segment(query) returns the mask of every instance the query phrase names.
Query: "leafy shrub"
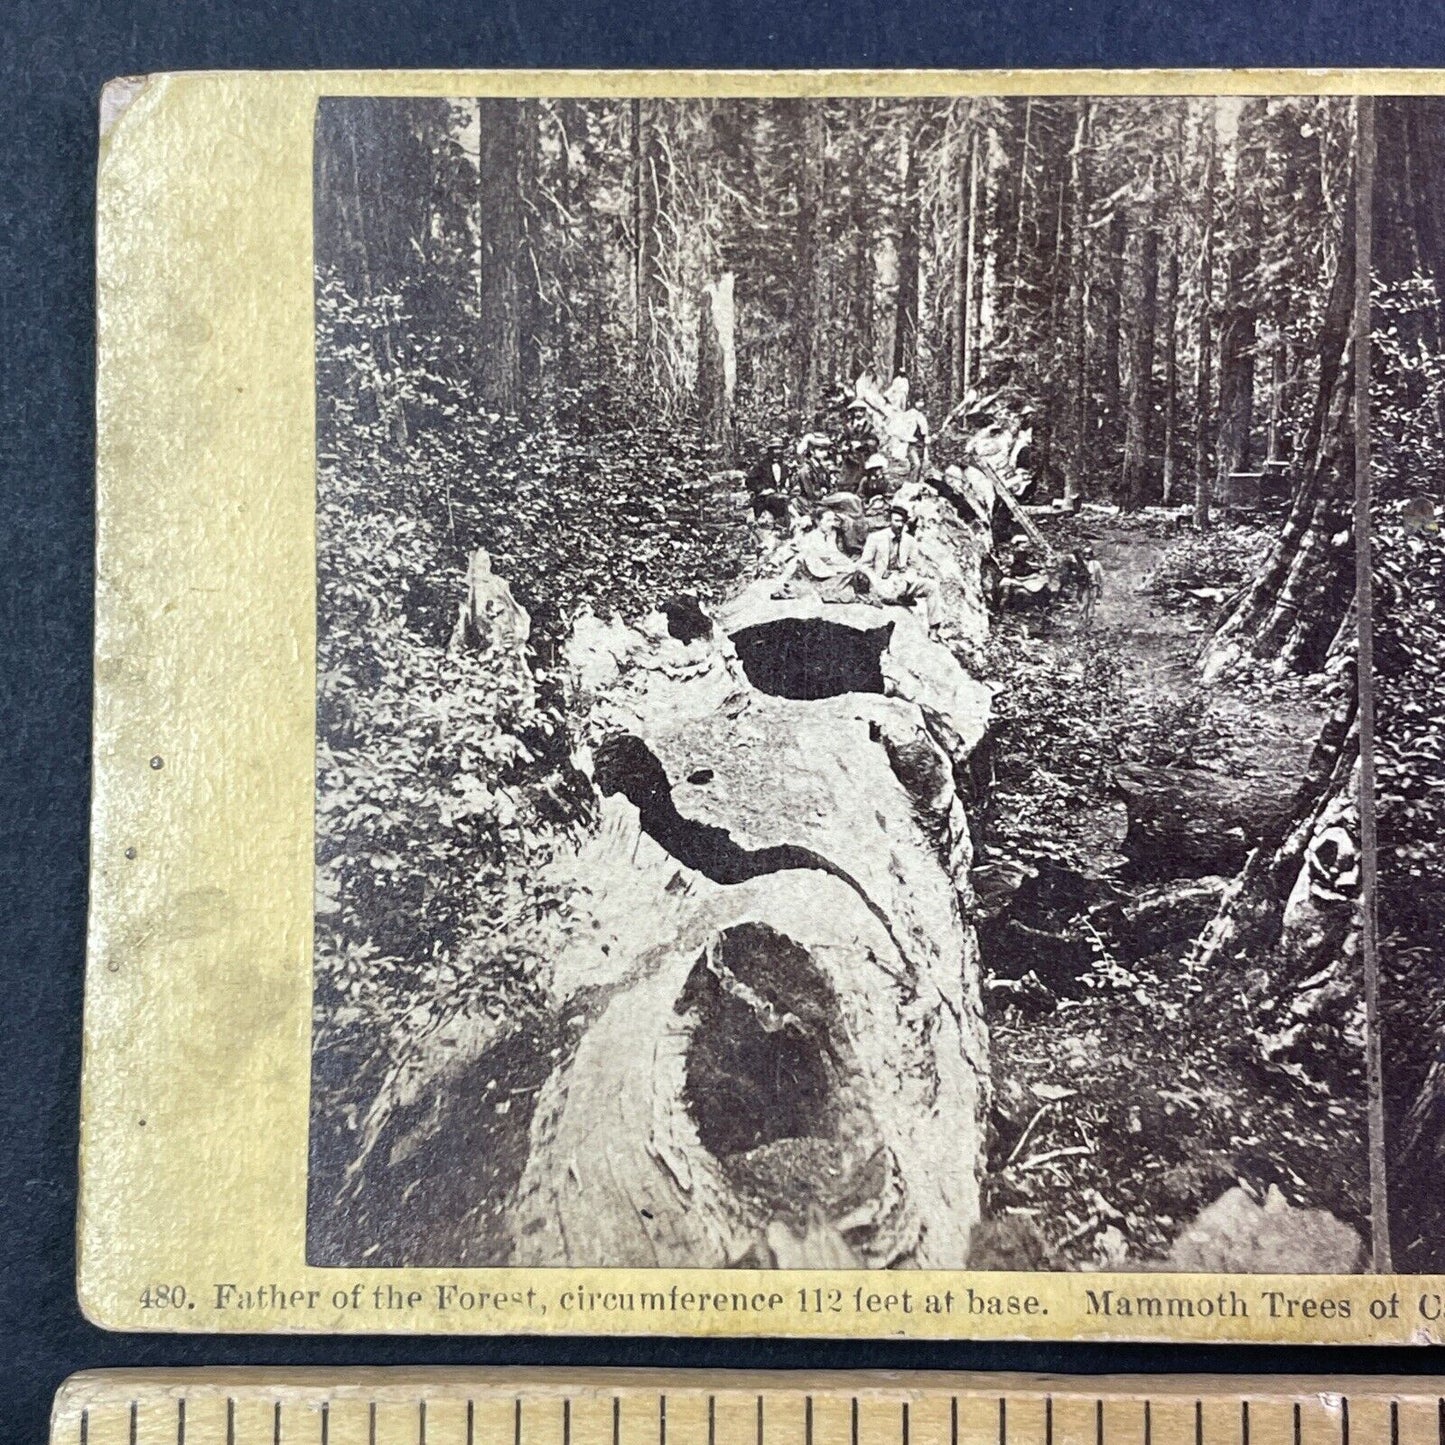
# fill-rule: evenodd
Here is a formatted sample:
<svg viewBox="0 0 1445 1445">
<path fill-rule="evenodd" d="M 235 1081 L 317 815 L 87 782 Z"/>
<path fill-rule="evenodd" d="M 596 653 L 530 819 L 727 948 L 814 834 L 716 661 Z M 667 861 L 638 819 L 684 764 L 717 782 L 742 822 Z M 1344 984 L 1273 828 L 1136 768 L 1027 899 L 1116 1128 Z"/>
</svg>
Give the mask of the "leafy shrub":
<svg viewBox="0 0 1445 1445">
<path fill-rule="evenodd" d="M 545 959 L 567 915 L 567 899 L 546 878 L 546 862 L 591 817 L 591 790 L 572 769 L 555 647 L 582 606 L 634 618 L 677 590 L 718 594 L 748 563 L 749 534 L 716 474 L 719 461 L 690 429 L 663 421 L 624 393 L 601 387 L 555 393 L 534 417 L 479 412 L 459 358 L 441 356 L 400 295 L 358 301 L 330 274 L 318 284 L 317 706 L 315 991 L 320 1090 L 314 1103 L 325 1154 L 346 1156 L 360 1073 L 377 1080 L 400 1064 L 434 1023 L 459 1011 L 513 1021 L 540 1007 Z M 448 651 L 470 555 L 480 545 L 534 619 L 528 668 L 503 655 Z"/>
</svg>

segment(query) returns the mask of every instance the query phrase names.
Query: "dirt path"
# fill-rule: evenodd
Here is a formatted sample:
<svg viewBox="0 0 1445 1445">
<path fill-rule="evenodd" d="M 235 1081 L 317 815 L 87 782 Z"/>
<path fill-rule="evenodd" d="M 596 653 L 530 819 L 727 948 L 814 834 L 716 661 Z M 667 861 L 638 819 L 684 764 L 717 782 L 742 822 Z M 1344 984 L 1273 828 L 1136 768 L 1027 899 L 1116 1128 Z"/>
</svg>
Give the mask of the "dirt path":
<svg viewBox="0 0 1445 1445">
<path fill-rule="evenodd" d="M 1195 758 L 1232 776 L 1295 775 L 1307 761 L 1324 714 L 1314 688 L 1287 684 L 1265 686 L 1243 682 L 1201 690 L 1194 658 L 1208 627 L 1203 619 L 1167 609 L 1144 589 L 1166 554 L 1167 542 L 1136 533 L 1101 539 L 1095 549 L 1106 574 L 1106 591 L 1096 610 L 1092 633 L 1103 636 L 1117 652 L 1127 696 L 1135 698 L 1197 696 L 1201 703 L 1199 725 L 1205 733 L 1208 756 Z M 1081 634 L 1076 614 L 1072 624 L 1077 639 Z"/>
<path fill-rule="evenodd" d="M 1168 553 L 1169 541 L 1113 519 L 1090 519 L 1086 529 L 1061 522 L 1059 542 L 1090 541 L 1107 581 L 1091 626 L 1068 604 L 1042 619 L 999 618 L 991 656 L 998 673 L 997 780 L 985 829 L 984 860 L 1018 858 L 1041 874 L 1015 896 L 1024 929 L 993 926 L 984 946 L 985 966 L 997 975 L 988 993 L 995 1096 L 987 1201 L 1000 1246 L 996 1267 L 1083 1267 L 1160 1259 L 1188 1221 L 1240 1180 L 1356 1222 L 1365 1193 L 1352 1161 L 1364 1162 L 1359 1108 L 1259 1067 L 1249 1046 L 1248 978 L 1199 980 L 1187 965 L 1191 945 L 1215 904 L 1180 909 L 1176 937 L 1139 955 L 1122 951 L 1106 925 L 1111 910 L 1149 893 L 1126 879 L 1119 850 L 1128 819 L 1111 783 L 1114 766 L 1129 761 L 1260 778 L 1290 791 L 1304 771 L 1323 714 L 1312 683 L 1240 682 L 1203 689 L 1193 660 L 1209 623 L 1204 612 L 1172 609 L 1140 590 Z M 1012 982 L 1031 969 L 1048 984 L 1041 994 Z"/>
</svg>

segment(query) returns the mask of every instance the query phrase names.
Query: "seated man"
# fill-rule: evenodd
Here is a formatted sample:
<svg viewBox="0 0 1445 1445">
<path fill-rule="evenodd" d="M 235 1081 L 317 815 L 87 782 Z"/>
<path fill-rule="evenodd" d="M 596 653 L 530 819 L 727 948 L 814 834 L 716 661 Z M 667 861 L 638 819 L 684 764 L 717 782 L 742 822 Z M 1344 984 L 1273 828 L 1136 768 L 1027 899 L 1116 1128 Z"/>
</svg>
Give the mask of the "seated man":
<svg viewBox="0 0 1445 1445">
<path fill-rule="evenodd" d="M 872 532 L 864 547 L 858 579 L 860 591 L 865 591 L 880 603 L 910 606 L 921 603 L 924 617 L 930 632 L 936 630 L 940 619 L 941 593 L 937 581 L 917 571 L 917 544 L 911 530 L 912 515 L 907 503 L 896 501 L 889 506 L 887 529 Z"/>
<path fill-rule="evenodd" d="M 840 548 L 838 540 L 842 519 L 835 511 L 823 510 L 816 524 L 799 533 L 793 540 L 794 556 L 778 580 L 784 583 L 791 581 L 800 573 L 816 582 L 827 582 L 848 570 L 851 566 L 849 559 Z"/>
<path fill-rule="evenodd" d="M 745 475 L 745 484 L 752 500 L 754 518 L 760 518 L 765 513 L 771 514 L 777 523 L 785 529 L 788 524 L 787 496 L 791 488 L 791 478 L 785 458 L 785 444 L 782 436 L 772 436 L 768 440 L 762 454 Z"/>
</svg>

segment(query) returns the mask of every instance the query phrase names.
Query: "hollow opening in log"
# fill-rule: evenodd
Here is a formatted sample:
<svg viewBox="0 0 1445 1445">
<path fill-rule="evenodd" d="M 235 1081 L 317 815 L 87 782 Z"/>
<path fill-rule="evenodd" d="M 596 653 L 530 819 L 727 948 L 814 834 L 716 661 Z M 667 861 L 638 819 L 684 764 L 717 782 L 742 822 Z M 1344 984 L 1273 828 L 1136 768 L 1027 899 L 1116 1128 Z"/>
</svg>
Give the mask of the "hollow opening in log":
<svg viewBox="0 0 1445 1445">
<path fill-rule="evenodd" d="M 816 700 L 854 692 L 882 693 L 885 688 L 880 659 L 891 638 L 893 623 L 872 629 L 862 629 L 817 618 L 784 618 L 743 628 L 730 635 L 748 681 L 762 693 L 797 700 Z"/>
<path fill-rule="evenodd" d="M 677 1010 L 688 1018 L 690 1035 L 683 1098 L 702 1143 L 743 1198 L 766 1217 L 789 1219 L 801 1227 L 815 1210 L 828 1219 L 853 1218 L 854 1243 L 867 1237 L 877 1202 L 888 1194 L 895 1164 L 860 1093 L 858 1073 L 836 993 L 806 948 L 765 924 L 749 922 L 724 930 L 696 963 L 678 1001 Z"/>
<path fill-rule="evenodd" d="M 831 1067 L 826 1056 L 828 1021 L 837 1005 L 831 990 L 802 945 L 762 923 L 743 923 L 726 930 L 693 969 L 677 1005 L 693 1017 L 687 1062 L 685 1100 L 704 1148 L 720 1161 L 786 1139 L 828 1137 L 836 1130 L 838 1113 Z"/>
</svg>

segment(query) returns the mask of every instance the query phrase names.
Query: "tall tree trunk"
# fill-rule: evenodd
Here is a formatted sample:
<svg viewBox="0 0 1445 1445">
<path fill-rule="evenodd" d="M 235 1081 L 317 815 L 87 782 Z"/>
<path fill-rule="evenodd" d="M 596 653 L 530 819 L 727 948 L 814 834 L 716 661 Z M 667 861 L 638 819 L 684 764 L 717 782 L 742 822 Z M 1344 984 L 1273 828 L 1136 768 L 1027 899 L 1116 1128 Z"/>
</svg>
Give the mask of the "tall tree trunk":
<svg viewBox="0 0 1445 1445">
<path fill-rule="evenodd" d="M 976 186 L 978 135 L 975 115 L 971 109 L 968 122 L 966 160 L 960 169 L 958 181 L 958 216 L 956 234 L 956 259 L 954 277 L 955 352 L 956 357 L 957 395 L 960 399 L 967 394 L 970 380 L 969 342 L 971 327 L 971 304 L 972 270 L 976 239 Z"/>
<path fill-rule="evenodd" d="M 1165 268 L 1160 312 L 1164 335 L 1162 391 L 1162 454 L 1161 501 L 1166 505 L 1174 504 L 1177 479 L 1179 377 L 1178 373 L 1180 253 L 1184 232 L 1182 216 L 1186 159 L 1186 107 L 1183 101 L 1176 104 L 1172 159 L 1173 169 L 1172 183 L 1168 191 L 1170 214 L 1167 231 Z"/>
<path fill-rule="evenodd" d="M 791 327 L 791 380 L 799 423 L 808 426 L 818 403 L 818 362 L 816 336 L 820 307 L 818 294 L 820 211 L 826 140 L 821 104 L 807 101 L 799 103 L 801 130 L 799 153 L 799 201 L 793 282 Z"/>
<path fill-rule="evenodd" d="M 918 178 L 919 168 L 919 137 L 911 132 L 906 142 L 898 251 L 898 279 L 892 369 L 894 374 L 912 376 L 916 364 L 919 311 L 920 251 Z"/>
<path fill-rule="evenodd" d="M 733 459 L 733 409 L 736 374 L 734 275 L 729 272 L 705 287 L 699 310 L 697 397 L 700 424 L 705 440 L 719 449 L 720 459 L 726 464 Z"/>
<path fill-rule="evenodd" d="M 573 177 L 571 146 L 583 133 L 585 117 L 580 103 L 572 98 L 559 101 L 558 115 L 562 132 L 559 161 L 559 195 L 567 240 L 571 244 L 575 227 Z M 569 388 L 577 386 L 581 378 L 580 359 L 574 337 L 573 308 L 577 299 L 571 294 L 562 294 L 557 307 L 557 330 L 556 341 L 560 365 L 560 378 L 563 386 Z M 571 264 L 569 259 L 566 274 L 571 281 Z"/>
<path fill-rule="evenodd" d="M 1162 388 L 1163 427 L 1161 500 L 1167 506 L 1175 501 L 1177 448 L 1178 399 L 1178 299 L 1180 278 L 1178 233 L 1176 229 L 1170 239 L 1164 279 L 1164 297 L 1160 308 L 1164 330 L 1164 350 Z"/>
<path fill-rule="evenodd" d="M 1206 674 L 1214 677 L 1245 655 L 1269 660 L 1279 668 L 1300 672 L 1318 671 L 1355 591 L 1353 514 L 1355 482 L 1353 374 L 1350 347 L 1356 257 L 1353 230 L 1347 225 L 1317 344 L 1318 385 L 1306 434 L 1291 463 L 1293 477 L 1292 500 L 1286 523 L 1265 565 L 1222 620 L 1205 652 Z"/>
<path fill-rule="evenodd" d="M 1022 276 L 1027 199 L 1030 188 L 1030 161 L 1032 145 L 1033 97 L 1027 97 L 1025 103 L 1012 225 L 1012 259 L 1009 271 L 1006 302 L 1002 309 L 1009 339 L 1013 338 L 1017 331 L 1016 322 Z"/>
<path fill-rule="evenodd" d="M 636 375 L 654 389 L 673 396 L 682 379 L 664 372 L 665 358 L 662 353 L 661 332 L 670 309 L 663 271 L 663 230 L 671 199 L 670 161 L 657 103 L 639 104 L 634 116 L 638 129 L 636 156 L 639 174 L 634 209 L 637 234 L 637 352 Z"/>
<path fill-rule="evenodd" d="M 1134 511 L 1143 505 L 1149 485 L 1154 394 L 1153 365 L 1157 319 L 1159 239 L 1152 204 L 1142 215 L 1143 229 L 1135 249 L 1135 277 L 1130 289 L 1133 313 L 1130 319 L 1130 362 L 1125 441 L 1120 495 L 1124 506 Z"/>
<path fill-rule="evenodd" d="M 520 382 L 524 393 L 534 394 L 540 389 L 543 369 L 543 318 L 538 249 L 526 208 L 537 194 L 540 141 L 540 102 L 533 97 L 518 101 L 517 157 L 521 235 L 518 274 L 520 353 Z"/>
<path fill-rule="evenodd" d="M 1212 431 L 1212 325 L 1214 246 L 1214 190 L 1217 174 L 1217 121 L 1212 111 L 1206 110 L 1204 125 L 1207 139 L 1204 178 L 1200 193 L 1200 247 L 1196 394 L 1195 399 L 1194 498 L 1194 526 L 1202 532 L 1212 526 L 1213 464 L 1210 442 Z"/>
<path fill-rule="evenodd" d="M 1077 113 L 1069 162 L 1070 221 L 1066 271 L 1068 284 L 1063 325 L 1062 365 L 1066 416 L 1063 453 L 1064 501 L 1073 510 L 1087 494 L 1086 482 L 1087 470 L 1087 325 L 1087 171 L 1085 161 L 1091 102 L 1076 101 Z"/>
<path fill-rule="evenodd" d="M 521 200 L 518 169 L 519 107 L 514 99 L 479 99 L 479 184 L 481 248 L 479 274 L 479 394 L 483 405 L 500 412 L 513 412 L 518 408 L 521 391 L 520 303 L 519 274 L 523 237 Z"/>
<path fill-rule="evenodd" d="M 1439 501 L 1440 479 L 1417 464 L 1445 449 L 1445 407 L 1408 404 L 1414 379 L 1377 364 L 1373 378 L 1383 404 L 1371 418 L 1371 441 L 1388 454 L 1411 445 L 1413 466 L 1383 469 L 1372 478 L 1377 574 L 1389 584 L 1373 591 L 1370 665 L 1378 717 L 1372 730 L 1376 758 L 1412 759 L 1390 784 L 1406 796 L 1378 807 L 1379 836 L 1370 852 L 1379 859 L 1374 911 L 1378 919 L 1389 1131 L 1390 1195 L 1395 1269 L 1413 1274 L 1445 1271 L 1445 987 L 1445 858 L 1427 801 L 1442 771 L 1426 762 L 1439 720 L 1427 700 L 1438 680 L 1439 658 L 1420 635 L 1418 619 L 1435 607 L 1438 541 L 1417 539 L 1398 518 L 1397 505 L 1415 493 Z M 1390 290 L 1421 276 L 1425 283 L 1418 308 L 1389 316 L 1400 332 L 1394 344 L 1419 347 L 1421 358 L 1438 358 L 1442 346 L 1440 299 L 1445 293 L 1445 98 L 1414 96 L 1375 100 L 1376 158 L 1371 276 Z M 1376 332 L 1386 317 L 1376 314 Z"/>
<path fill-rule="evenodd" d="M 1375 864 L 1363 877 L 1363 946 L 1373 1268 L 1382 1275 L 1392 1270 L 1380 980 L 1377 927 L 1377 882 L 1378 836 L 1376 827 L 1374 636 L 1363 649 L 1358 644 L 1358 623 L 1355 630 L 1361 736 L 1370 747 L 1362 751 L 1356 803 L 1360 818 L 1359 841 L 1362 854 Z M 1374 99 L 1362 95 L 1354 101 L 1355 175 L 1352 242 L 1355 255 L 1351 353 L 1355 496 L 1354 517 L 1363 536 L 1354 552 L 1356 593 L 1350 616 L 1360 611 L 1373 623 L 1370 591 L 1372 570 L 1369 549 L 1370 460 L 1371 302 L 1375 154 Z"/>
<path fill-rule="evenodd" d="M 1219 401 L 1215 483 L 1217 498 L 1228 504 L 1231 474 L 1249 469 L 1255 375 L 1254 351 L 1257 333 L 1254 270 L 1257 262 L 1262 215 L 1258 182 L 1261 166 L 1261 146 L 1258 131 L 1266 103 L 1259 99 L 1247 102 L 1242 109 L 1237 132 L 1234 189 L 1235 230 L 1228 257 L 1219 347 Z"/>
<path fill-rule="evenodd" d="M 1269 351 L 1268 397 L 1266 427 L 1266 462 L 1274 462 L 1280 459 L 1283 378 L 1281 338 L 1277 332 L 1271 340 Z"/>
<path fill-rule="evenodd" d="M 1122 207 L 1117 207 L 1110 221 L 1108 245 L 1108 279 L 1103 298 L 1103 315 L 1101 323 L 1103 350 L 1100 379 L 1101 417 L 1105 431 L 1104 439 L 1110 455 L 1119 438 L 1121 383 L 1122 298 L 1125 280 L 1124 260 L 1127 235 L 1127 220 Z M 1107 459 L 1112 463 L 1112 454 Z"/>
<path fill-rule="evenodd" d="M 408 428 L 404 404 L 391 387 L 396 368 L 390 317 L 383 314 L 378 324 L 368 332 L 368 348 L 372 355 L 373 387 L 380 417 L 386 423 L 393 445 L 402 449 L 408 442 Z M 357 259 L 363 299 L 369 303 L 377 302 L 371 255 L 371 245 L 366 221 L 367 203 L 363 191 L 357 147 L 355 115 L 349 115 L 346 124 L 350 164 L 351 194 L 353 202 L 350 227 Z"/>
<path fill-rule="evenodd" d="M 1206 654 L 1207 674 L 1244 649 L 1286 665 L 1328 670 L 1331 705 L 1284 834 L 1257 847 L 1204 937 L 1194 967 L 1207 979 L 1225 959 L 1245 957 L 1268 973 L 1269 987 L 1255 1036 L 1265 1060 L 1320 1076 L 1336 1097 L 1364 1095 L 1367 1108 L 1373 1269 L 1387 1274 L 1391 1267 L 1377 995 L 1370 900 L 1360 891 L 1372 845 L 1369 807 L 1369 663 L 1360 655 L 1354 548 L 1330 540 L 1333 528 L 1349 529 L 1356 502 L 1354 478 L 1368 467 L 1367 437 L 1356 425 L 1368 379 L 1371 155 L 1368 98 L 1356 102 L 1362 120 L 1354 151 L 1357 178 L 1345 211 L 1341 253 L 1319 337 L 1319 384 L 1304 446 L 1297 452 L 1297 478 L 1290 518 L 1262 575 L 1226 619 Z M 1366 1019 L 1364 1058 L 1360 1058 L 1357 1009 L 1363 997 Z M 1320 642 L 1320 617 L 1334 621 Z"/>
<path fill-rule="evenodd" d="M 632 365 L 634 376 L 638 375 L 643 343 L 643 184 L 642 101 L 634 97 L 629 103 L 630 175 L 631 285 L 630 329 L 632 344 Z"/>
<path fill-rule="evenodd" d="M 988 219 L 991 211 L 992 181 L 986 148 L 981 142 L 977 145 L 973 177 L 970 223 L 969 357 L 970 361 L 970 383 L 975 387 L 982 386 L 984 338 L 984 302 L 991 270 L 992 254 Z"/>
<path fill-rule="evenodd" d="M 872 214 L 867 205 L 867 188 L 862 155 L 855 153 L 854 166 L 857 173 L 851 189 L 848 216 L 852 242 L 849 270 L 849 293 L 847 349 L 849 380 L 854 380 L 861 372 L 872 369 L 874 362 L 874 239 Z"/>
<path fill-rule="evenodd" d="M 1067 461 L 1056 468 L 1055 457 L 1067 453 L 1069 444 L 1071 408 L 1067 399 L 1074 394 L 1066 379 L 1066 361 L 1064 356 L 1067 296 L 1063 288 L 1056 285 L 1047 288 L 1048 302 L 1042 320 L 1042 333 L 1040 390 L 1044 401 L 1035 422 L 1036 473 L 1043 480 L 1067 469 Z M 1065 151 L 1060 158 L 1057 185 L 1050 182 L 1049 191 L 1053 198 L 1052 219 L 1049 230 L 1053 250 L 1039 262 L 1043 274 L 1057 276 L 1065 254 L 1066 219 L 1068 214 L 1069 172 L 1068 156 Z"/>
</svg>

